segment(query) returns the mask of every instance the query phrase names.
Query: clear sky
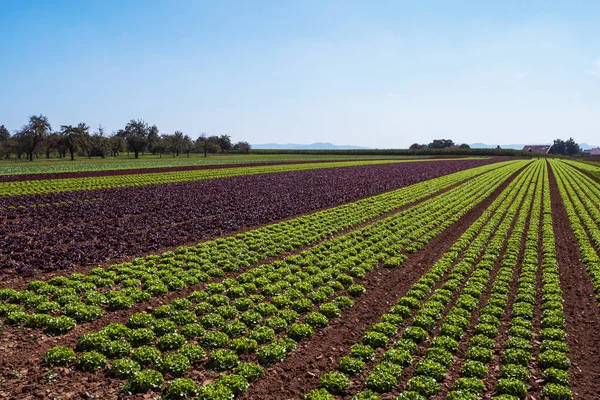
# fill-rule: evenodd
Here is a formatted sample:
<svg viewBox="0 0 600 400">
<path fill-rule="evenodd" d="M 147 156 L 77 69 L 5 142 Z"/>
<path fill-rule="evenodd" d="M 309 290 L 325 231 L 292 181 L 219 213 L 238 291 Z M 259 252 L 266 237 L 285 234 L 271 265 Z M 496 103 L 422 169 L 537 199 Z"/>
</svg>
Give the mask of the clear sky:
<svg viewBox="0 0 600 400">
<path fill-rule="evenodd" d="M 231 135 L 234 140 L 246 140 L 252 143 L 309 143 L 320 141 L 394 149 L 443 137 L 469 143 L 535 143 L 573 136 L 577 141 L 600 145 L 600 1 L 506 0 L 485 1 L 321 0 L 160 1 L 146 0 L 26 1 L 0 0 L 0 123 L 16 131 L 31 114 L 46 114 L 54 126 L 84 122 L 94 127 L 101 123 L 109 132 L 121 128 L 131 118 L 141 118 L 169 134 L 178 129 L 195 138 L 202 132 Z"/>
</svg>

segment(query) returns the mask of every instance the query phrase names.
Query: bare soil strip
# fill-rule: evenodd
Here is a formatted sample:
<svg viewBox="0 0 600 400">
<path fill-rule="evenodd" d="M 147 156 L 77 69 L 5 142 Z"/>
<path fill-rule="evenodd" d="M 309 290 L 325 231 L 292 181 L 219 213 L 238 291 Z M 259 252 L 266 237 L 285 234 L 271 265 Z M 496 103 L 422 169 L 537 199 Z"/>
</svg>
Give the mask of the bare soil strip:
<svg viewBox="0 0 600 400">
<path fill-rule="evenodd" d="M 576 399 L 600 399 L 600 310 L 597 303 L 591 280 L 581 259 L 580 251 L 563 204 L 552 168 L 549 167 L 551 198 L 554 221 L 553 225 L 556 238 L 557 256 L 564 299 L 564 312 L 566 320 L 567 342 L 570 348 L 570 358 L 572 362 L 572 366 L 570 370 L 571 388 Z"/>
</svg>

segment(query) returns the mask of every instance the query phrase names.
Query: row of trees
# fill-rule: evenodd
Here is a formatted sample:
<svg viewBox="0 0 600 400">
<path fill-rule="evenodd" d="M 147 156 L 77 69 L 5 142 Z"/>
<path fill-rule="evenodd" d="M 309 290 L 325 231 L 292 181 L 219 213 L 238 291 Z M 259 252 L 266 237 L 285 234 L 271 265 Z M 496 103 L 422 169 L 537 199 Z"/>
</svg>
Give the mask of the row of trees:
<svg viewBox="0 0 600 400">
<path fill-rule="evenodd" d="M 561 139 L 554 140 L 553 149 L 554 153 L 564 155 L 571 156 L 579 154 L 581 150 L 578 144 L 574 140 L 573 138 L 569 138 L 569 139 L 565 141 Z"/>
<path fill-rule="evenodd" d="M 139 154 L 149 153 L 157 155 L 172 154 L 175 158 L 184 153 L 189 157 L 191 153 L 201 153 L 206 156 L 210 153 L 226 153 L 232 150 L 246 153 L 250 152 L 250 145 L 243 141 L 233 144 L 229 135 L 210 136 L 203 132 L 195 141 L 189 136 L 180 131 L 176 131 L 172 134 L 161 134 L 156 124 L 151 126 L 142 120 L 132 120 L 122 129 L 107 136 L 101 125 L 95 132 L 90 133 L 90 127 L 83 122 L 76 125 L 61 125 L 59 131 L 53 131 L 47 117 L 43 115 L 30 116 L 29 122 L 12 135 L 4 125 L 0 125 L 0 158 L 10 158 L 12 154 L 21 159 L 24 154 L 29 161 L 42 155 L 48 158 L 54 155 L 64 158 L 69 154 L 72 161 L 77 153 L 89 157 L 98 156 L 103 158 L 107 156 L 117 156 L 125 151 L 134 153 L 135 158 L 139 158 Z"/>
<path fill-rule="evenodd" d="M 467 144 L 455 145 L 454 141 L 450 139 L 434 139 L 431 143 L 427 144 L 423 144 L 415 143 L 410 146 L 409 149 L 414 150 L 425 149 L 429 148 L 430 149 L 441 149 L 450 148 L 454 147 L 464 149 L 468 149 L 471 147 Z"/>
</svg>

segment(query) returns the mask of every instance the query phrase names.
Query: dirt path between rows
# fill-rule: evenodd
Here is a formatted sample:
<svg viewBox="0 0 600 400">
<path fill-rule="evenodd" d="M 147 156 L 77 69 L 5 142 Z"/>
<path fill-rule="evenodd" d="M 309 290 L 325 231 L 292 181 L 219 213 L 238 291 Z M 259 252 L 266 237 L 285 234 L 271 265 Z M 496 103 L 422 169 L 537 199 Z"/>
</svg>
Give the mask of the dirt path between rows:
<svg viewBox="0 0 600 400">
<path fill-rule="evenodd" d="M 416 254 L 410 256 L 400 269 L 377 269 L 365 285 L 368 290 L 343 317 L 332 322 L 330 326 L 320 331 L 313 337 L 300 343 L 297 350 L 289 355 L 284 361 L 266 370 L 264 377 L 256 381 L 240 399 L 245 400 L 263 400 L 274 399 L 278 400 L 299 399 L 312 388 L 317 387 L 321 373 L 337 369 L 339 357 L 348 354 L 351 345 L 358 342 L 366 330 L 402 296 L 406 294 L 410 287 L 445 253 L 464 231 L 469 228 L 498 195 L 516 176 L 518 172 L 510 177 L 489 196 L 442 233 L 437 236 Z"/>
<path fill-rule="evenodd" d="M 564 312 L 566 320 L 567 342 L 570 348 L 572 366 L 570 370 L 571 388 L 576 399 L 600 399 L 600 312 L 593 288 L 591 280 L 581 259 L 580 251 L 560 195 L 554 174 L 550 166 L 550 184 L 554 231 L 556 238 L 557 256 L 564 301 Z"/>
</svg>

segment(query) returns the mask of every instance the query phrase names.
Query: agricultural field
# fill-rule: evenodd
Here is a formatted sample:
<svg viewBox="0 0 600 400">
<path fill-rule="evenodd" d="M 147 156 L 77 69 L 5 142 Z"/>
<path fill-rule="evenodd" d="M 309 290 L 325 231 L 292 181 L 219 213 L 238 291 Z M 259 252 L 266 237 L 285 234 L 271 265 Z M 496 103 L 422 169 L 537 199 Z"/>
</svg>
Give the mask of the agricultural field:
<svg viewBox="0 0 600 400">
<path fill-rule="evenodd" d="M 0 164 L 0 398 L 21 399 L 377 400 L 470 399 L 600 399 L 600 166 L 570 160 L 513 158 L 324 158 L 263 155 L 253 159 L 236 156 L 227 161 L 149 161 L 16 166 Z"/>
</svg>

